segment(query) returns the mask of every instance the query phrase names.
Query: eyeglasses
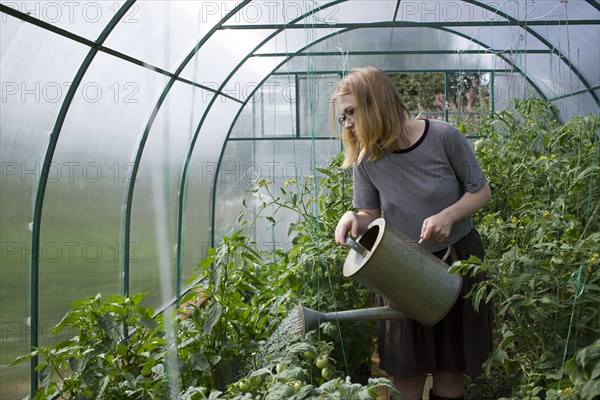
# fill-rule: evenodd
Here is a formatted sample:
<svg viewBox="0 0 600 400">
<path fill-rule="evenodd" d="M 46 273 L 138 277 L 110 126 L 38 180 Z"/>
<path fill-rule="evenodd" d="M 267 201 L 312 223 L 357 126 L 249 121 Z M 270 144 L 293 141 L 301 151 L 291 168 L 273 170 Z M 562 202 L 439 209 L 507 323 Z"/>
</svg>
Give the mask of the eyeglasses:
<svg viewBox="0 0 600 400">
<path fill-rule="evenodd" d="M 338 121 L 341 126 L 344 127 L 347 120 L 353 123 L 354 121 L 354 114 L 355 112 L 353 108 L 350 108 L 338 118 Z"/>
</svg>

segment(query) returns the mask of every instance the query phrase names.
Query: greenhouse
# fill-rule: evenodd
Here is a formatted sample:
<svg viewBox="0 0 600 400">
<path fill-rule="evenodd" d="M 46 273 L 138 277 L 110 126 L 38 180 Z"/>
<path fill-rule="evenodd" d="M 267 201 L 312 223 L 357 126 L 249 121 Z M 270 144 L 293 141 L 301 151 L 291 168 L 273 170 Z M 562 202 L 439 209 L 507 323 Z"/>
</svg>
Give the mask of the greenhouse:
<svg viewBox="0 0 600 400">
<path fill-rule="evenodd" d="M 593 0 L 184 0 L 0 1 L 0 167 L 0 399 L 407 399 L 382 352 L 381 327 L 396 317 L 371 312 L 376 297 L 414 324 L 429 326 L 451 314 L 430 315 L 454 281 L 462 294 L 448 302 L 468 301 L 475 316 L 491 309 L 490 349 L 472 374 L 441 368 L 421 370 L 423 398 L 510 399 L 599 399 L 600 393 L 600 2 Z M 470 213 L 486 253 L 456 258 L 454 246 L 447 245 L 447 265 L 426 251 L 414 255 L 426 235 L 405 238 L 386 225 L 370 228 L 397 210 L 360 200 L 358 166 L 371 163 L 370 158 L 348 158 L 354 146 L 363 152 L 401 153 L 407 148 L 383 147 L 382 140 L 369 144 L 366 125 L 372 105 L 351 89 L 349 107 L 344 107 L 344 84 L 359 71 L 384 71 L 407 109 L 402 125 L 426 123 L 425 134 L 442 125 L 467 145 L 464 152 L 476 158 L 466 175 L 483 173 L 492 197 Z M 368 215 L 376 219 L 345 245 L 336 245 L 336 227 L 348 216 Z M 444 389 L 437 370 L 460 377 L 461 398 Z M 346 272 L 352 261 L 377 270 L 359 278 Z M 418 161 L 403 172 L 442 174 Z M 443 265 L 440 285 L 424 267 Z M 474 276 L 486 277 L 466 290 L 464 282 Z M 404 191 L 404 174 L 391 184 Z M 416 275 L 424 282 L 406 281 Z"/>
</svg>

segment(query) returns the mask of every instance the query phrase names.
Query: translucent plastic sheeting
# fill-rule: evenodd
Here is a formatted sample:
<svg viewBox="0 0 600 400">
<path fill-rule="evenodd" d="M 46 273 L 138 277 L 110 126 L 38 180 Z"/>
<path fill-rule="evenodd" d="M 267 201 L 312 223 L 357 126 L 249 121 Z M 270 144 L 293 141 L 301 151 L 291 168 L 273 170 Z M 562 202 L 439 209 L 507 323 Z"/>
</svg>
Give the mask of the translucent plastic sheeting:
<svg viewBox="0 0 600 400">
<path fill-rule="evenodd" d="M 296 94 L 296 86 L 295 75 L 285 75 L 273 76 L 263 83 L 258 90 L 243 108 L 232 129 L 231 138 L 255 138 L 259 139 L 271 137 L 293 137 L 296 133 L 296 108 L 295 104 Z"/>
<path fill-rule="evenodd" d="M 296 186 L 290 180 L 310 179 L 316 174 L 315 165 L 325 165 L 341 148 L 336 136 L 336 126 L 332 126 L 332 108 L 331 97 L 339 75 L 334 74 L 325 76 L 314 75 L 281 75 L 266 82 L 264 86 L 271 89 L 258 95 L 259 101 L 248 103 L 241 114 L 243 121 L 257 121 L 256 125 L 238 120 L 232 139 L 228 141 L 221 167 L 221 172 L 217 187 L 216 216 L 215 226 L 217 237 L 229 233 L 235 227 L 238 214 L 245 210 L 242 203 L 245 198 L 249 212 L 256 212 L 263 199 L 267 200 L 265 189 L 253 194 L 246 192 L 259 179 L 272 180 L 271 189 L 279 195 L 279 188 L 291 185 L 289 190 L 295 190 Z M 255 241 L 265 250 L 288 247 L 287 227 L 297 216 L 282 211 L 274 228 L 264 221 L 258 221 L 253 232 Z M 287 120 L 293 121 L 297 109 L 299 113 L 299 136 L 305 140 L 296 140 L 293 136 L 288 140 L 283 140 Z M 271 117 L 273 121 L 272 131 L 262 128 Z M 263 140 L 233 140 L 243 137 Z"/>
<path fill-rule="evenodd" d="M 343 30 L 324 41 L 318 42 L 305 51 L 317 53 L 328 51 L 338 51 L 341 55 L 345 52 L 368 51 L 423 51 L 428 50 L 433 52 L 440 51 L 459 51 L 467 49 L 472 50 L 482 50 L 486 49 L 467 39 L 443 30 L 420 27 L 374 28 L 363 27 L 365 28 Z"/>
<path fill-rule="evenodd" d="M 329 75 L 303 75 L 299 76 L 299 87 L 298 98 L 300 114 L 299 123 L 299 136 L 304 137 L 331 137 L 339 139 L 341 135 L 340 125 L 333 121 L 337 112 L 334 108 L 333 98 L 340 75 L 327 74 Z"/>
<path fill-rule="evenodd" d="M 153 305 L 162 303 L 164 275 L 170 279 L 168 287 L 174 297 L 177 262 L 176 257 L 178 234 L 177 220 L 180 205 L 179 198 L 181 176 L 190 146 L 200 120 L 206 109 L 207 102 L 214 97 L 213 93 L 176 81 L 160 109 L 151 127 L 141 160 L 132 205 L 131 231 L 130 288 L 131 293 L 150 291 L 146 301 Z M 168 256 L 169 269 L 166 274 L 161 275 L 160 267 L 161 251 L 165 251 Z M 185 282 L 190 273 L 188 264 L 180 279 Z M 161 213 L 157 212 L 161 200 L 163 204 Z M 160 241 L 162 231 L 166 244 Z"/>
<path fill-rule="evenodd" d="M 357 7 L 356 3 L 352 4 L 336 1 L 276 0 L 260 0 L 250 2 L 225 23 L 225 27 L 235 27 L 251 25 L 273 25 L 274 27 L 296 23 L 303 26 L 309 26 L 314 23 L 323 23 L 333 25 L 340 22 L 371 22 L 385 20 L 392 18 L 396 2 L 390 1 L 368 0 L 361 0 L 361 4 Z M 362 14 L 355 12 L 357 8 L 363 10 Z M 223 11 L 224 7 L 219 7 Z"/>
<path fill-rule="evenodd" d="M 349 69 L 370 65 L 374 65 L 392 72 L 403 71 L 434 71 L 507 69 L 511 66 L 498 60 L 493 54 L 482 54 L 476 58 L 459 54 L 449 54 L 437 55 L 433 54 L 381 55 L 358 54 L 348 58 L 347 65 Z M 335 56 L 317 57 L 308 55 L 294 58 L 285 66 L 291 72 L 301 72 L 306 70 L 306 65 L 310 64 L 315 72 L 337 71 L 340 65 L 340 58 Z"/>
<path fill-rule="evenodd" d="M 492 51 L 499 52 L 512 52 L 517 53 L 523 50 L 542 50 L 549 51 L 548 46 L 538 39 L 525 31 L 517 25 L 509 26 L 488 26 L 484 25 L 480 26 L 453 27 L 452 32 L 460 35 L 472 43 L 463 49 L 470 50 L 475 43 L 480 43 Z"/>
<path fill-rule="evenodd" d="M 561 53 L 577 70 L 580 76 L 590 82 L 600 82 L 600 69 L 598 63 L 598 57 L 600 46 L 600 25 L 593 26 L 563 25 L 550 29 L 547 27 L 537 27 L 533 29 L 548 40 L 553 46 L 562 50 Z M 568 63 L 562 61 L 562 69 L 569 69 Z M 600 18 L 600 12 L 597 12 L 595 17 Z M 573 79 L 578 80 L 579 76 Z"/>
<path fill-rule="evenodd" d="M 6 6 L 33 17 L 58 28 L 65 30 L 90 40 L 95 40 L 100 34 L 104 28 L 120 9 L 124 2 L 120 0 L 102 1 L 47 1 L 27 0 L 7 1 L 3 0 L 0 3 Z M 137 5 L 125 15 L 124 21 L 133 21 L 137 12 Z M 2 23 L 6 21 L 7 16 L 2 14 Z"/>
<path fill-rule="evenodd" d="M 274 37 L 262 46 L 256 52 L 257 55 L 268 53 L 274 53 L 288 55 L 292 55 L 297 52 L 301 51 L 307 47 L 311 46 L 314 42 L 331 35 L 333 35 L 341 29 L 335 29 L 327 27 L 329 28 L 311 28 L 311 34 L 309 38 L 306 31 L 301 29 L 296 29 L 282 30 Z"/>
<path fill-rule="evenodd" d="M 254 30 L 250 31 L 236 30 L 225 30 L 215 32 L 198 51 L 181 74 L 182 77 L 192 80 L 213 89 L 218 89 L 232 71 L 241 64 L 245 57 L 269 35 L 273 32 L 269 30 Z M 239 93 L 234 92 L 229 94 L 239 99 L 242 99 Z M 238 76 L 237 79 L 243 79 Z"/>
<path fill-rule="evenodd" d="M 400 2 L 397 20 L 425 22 L 482 22 L 481 25 L 509 19 L 523 21 L 539 21 L 560 19 L 565 20 L 567 17 L 572 20 L 589 18 L 591 12 L 595 12 L 593 6 L 583 0 L 572 0 L 567 3 L 556 1 L 451 1 L 426 0 L 404 1 Z"/>
<path fill-rule="evenodd" d="M 239 110 L 240 104 L 225 98 L 218 98 L 210 110 L 199 131 L 192 156 L 189 165 L 189 173 L 185 194 L 185 207 L 183 211 L 183 258 L 184 274 L 194 269 L 197 264 L 206 254 L 206 250 L 212 243 L 212 208 L 215 202 L 212 196 L 215 182 L 220 185 L 219 181 L 227 171 L 219 170 L 219 161 L 226 137 L 229 132 L 229 126 L 222 121 L 231 121 Z M 232 176 L 239 177 L 242 171 L 233 169 Z"/>
<path fill-rule="evenodd" d="M 528 76 L 530 76 L 533 83 L 540 88 L 547 98 L 552 98 L 586 89 L 580 79 L 581 76 L 577 74 L 572 70 L 556 55 L 538 55 L 532 54 L 527 56 L 527 59 L 522 61 L 519 66 L 522 70 L 526 71 Z"/>
<path fill-rule="evenodd" d="M 561 98 L 551 101 L 557 106 L 560 111 L 560 116 L 562 120 L 567 120 L 578 115 L 585 115 L 597 113 L 598 109 L 594 100 L 589 93 L 584 93 L 576 95 Z M 598 97 L 600 91 L 596 90 L 596 94 Z"/>
<path fill-rule="evenodd" d="M 3 14 L 0 37 L 1 106 L 0 119 L 0 152 L 1 166 L 0 199 L 1 210 L 0 219 L 1 254 L 0 283 L 0 302 L 2 309 L 0 315 L 0 386 L 3 393 L 26 393 L 29 386 L 29 368 L 26 363 L 12 368 L 5 367 L 18 356 L 24 354 L 29 350 L 31 325 L 30 312 L 30 268 L 32 247 L 31 239 L 34 206 L 46 151 L 58 114 L 74 75 L 87 52 L 85 47 Z M 60 175 L 61 165 L 53 163 L 50 178 L 59 184 L 67 177 Z M 75 101 L 85 102 L 82 92 L 78 90 Z M 41 330 L 43 336 L 49 337 L 48 326 L 43 326 Z"/>
<path fill-rule="evenodd" d="M 492 99 L 494 107 L 496 111 L 508 108 L 512 105 L 513 99 L 520 99 L 530 97 L 539 97 L 540 95 L 521 74 L 512 72 L 506 73 L 494 72 L 493 98 Z"/>
<path fill-rule="evenodd" d="M 333 138 L 328 140 L 299 140 L 229 141 L 224 155 L 222 168 L 231 172 L 222 174 L 222 179 L 218 180 L 216 199 L 215 203 L 217 219 L 215 224 L 217 237 L 230 234 L 237 228 L 237 219 L 241 211 L 256 213 L 263 201 L 268 201 L 269 197 L 264 187 L 256 193 L 248 193 L 247 191 L 257 179 L 268 179 L 272 182 L 269 186 L 271 192 L 281 196 L 280 187 L 284 187 L 288 191 L 299 191 L 296 183 L 292 183 L 291 178 L 299 182 L 304 179 L 311 185 L 314 179 L 319 179 L 319 175 L 313 167 L 317 165 L 325 166 L 341 149 L 339 141 Z M 260 250 L 287 249 L 291 244 L 292 238 L 288 236 L 289 224 L 296 221 L 299 216 L 281 209 L 275 217 L 276 225 L 264 219 L 257 220 L 252 235 Z M 267 209 L 263 215 L 270 215 L 275 210 Z M 246 198 L 247 210 L 242 204 Z M 241 171 L 237 176 L 232 171 Z M 309 155 L 314 154 L 314 158 Z"/>
<path fill-rule="evenodd" d="M 134 165 L 133 157 L 146 123 L 146 117 L 154 104 L 156 93 L 164 84 L 165 77 L 134 65 L 103 54 L 98 54 L 80 85 L 86 89 L 84 101 L 74 101 L 65 120 L 53 159 L 58 176 L 49 180 L 41 219 L 40 264 L 39 310 L 41 327 L 58 323 L 73 301 L 98 293 L 105 295 L 122 293 L 124 249 L 123 229 L 125 214 L 125 195 L 131 182 Z"/>
<path fill-rule="evenodd" d="M 223 91 L 225 94 L 235 98 L 244 101 L 248 100 L 256 88 L 260 86 L 263 81 L 280 66 L 285 59 L 284 57 L 274 57 L 264 58 L 251 58 L 240 67 L 227 83 Z"/>
<path fill-rule="evenodd" d="M 369 23 L 385 21 L 389 21 L 393 19 L 394 13 L 397 5 L 395 1 L 365 0 L 359 2 L 338 2 L 334 1 L 317 3 L 309 2 L 303 2 L 308 4 L 307 8 L 310 13 L 307 17 L 301 20 L 298 24 L 310 28 L 311 24 L 326 24 L 334 26 L 338 23 Z"/>
<path fill-rule="evenodd" d="M 130 10 L 117 26 L 105 42 L 106 46 L 157 67 L 172 71 L 183 61 L 184 56 L 196 46 L 199 40 L 221 21 L 221 14 L 211 12 L 212 6 L 221 2 L 201 1 L 161 1 L 149 0 L 135 2 Z"/>
</svg>

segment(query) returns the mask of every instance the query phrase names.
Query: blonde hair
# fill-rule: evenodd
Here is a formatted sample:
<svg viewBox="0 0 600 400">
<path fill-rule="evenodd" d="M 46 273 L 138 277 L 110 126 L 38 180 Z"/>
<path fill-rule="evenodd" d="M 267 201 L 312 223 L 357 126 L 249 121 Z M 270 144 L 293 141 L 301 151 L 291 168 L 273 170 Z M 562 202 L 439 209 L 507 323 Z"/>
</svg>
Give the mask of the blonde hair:
<svg viewBox="0 0 600 400">
<path fill-rule="evenodd" d="M 345 95 L 350 95 L 354 96 L 355 135 L 348 129 L 343 129 L 342 135 L 345 157 L 342 167 L 348 167 L 363 160 L 373 161 L 383 157 L 384 153 L 401 149 L 399 144 L 408 143 L 408 131 L 407 122 L 411 117 L 408 110 L 402 101 L 399 92 L 390 77 L 381 69 L 374 67 L 363 67 L 365 68 L 354 69 L 339 82 L 332 106 L 336 108 L 339 97 Z"/>
</svg>

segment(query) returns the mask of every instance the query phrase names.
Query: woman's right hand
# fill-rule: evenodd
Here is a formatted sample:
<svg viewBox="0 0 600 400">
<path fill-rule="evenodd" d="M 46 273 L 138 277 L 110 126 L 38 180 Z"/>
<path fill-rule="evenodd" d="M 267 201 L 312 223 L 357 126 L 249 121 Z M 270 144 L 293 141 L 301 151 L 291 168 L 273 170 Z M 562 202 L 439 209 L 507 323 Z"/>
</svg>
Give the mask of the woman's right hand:
<svg viewBox="0 0 600 400">
<path fill-rule="evenodd" d="M 366 230 L 369 224 L 374 220 L 381 217 L 381 211 L 378 209 L 359 209 L 357 213 L 350 211 L 346 212 L 341 218 L 336 226 L 335 237 L 336 244 L 344 246 L 346 245 L 346 236 L 350 233 L 351 237 L 356 238 L 361 233 Z"/>
<path fill-rule="evenodd" d="M 336 227 L 335 234 L 335 240 L 337 245 L 346 245 L 346 237 L 349 231 L 352 237 L 357 237 L 358 233 L 359 225 L 357 215 L 351 211 L 347 211 L 342 217 L 338 223 Z"/>
</svg>

